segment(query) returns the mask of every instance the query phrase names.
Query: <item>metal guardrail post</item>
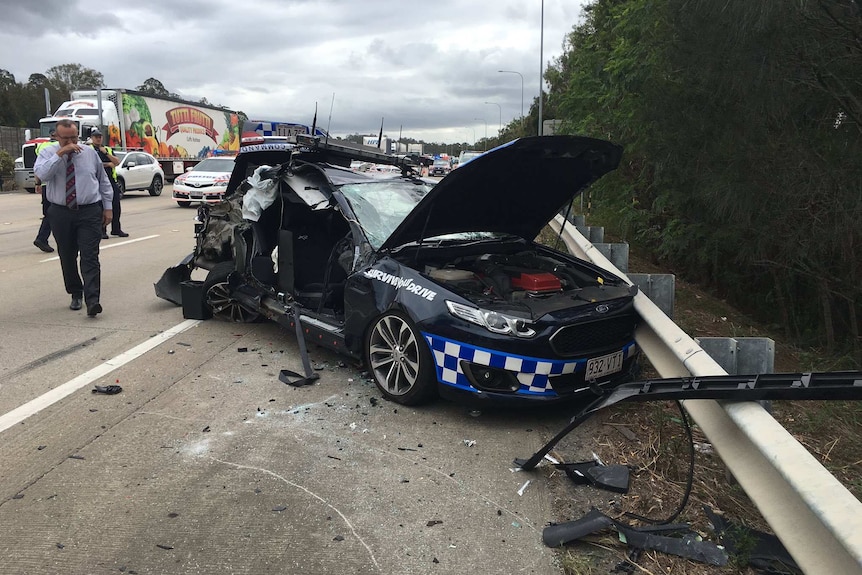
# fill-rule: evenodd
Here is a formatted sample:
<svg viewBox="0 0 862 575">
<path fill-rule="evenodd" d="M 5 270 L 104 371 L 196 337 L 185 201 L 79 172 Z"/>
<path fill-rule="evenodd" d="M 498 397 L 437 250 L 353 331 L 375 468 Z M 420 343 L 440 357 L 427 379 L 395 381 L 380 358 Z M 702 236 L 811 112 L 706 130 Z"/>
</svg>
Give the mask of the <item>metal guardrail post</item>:
<svg viewBox="0 0 862 575">
<path fill-rule="evenodd" d="M 609 243 L 595 242 L 590 240 L 602 254 L 620 270 L 625 273 L 628 273 L 629 248 L 629 244 L 625 243 Z"/>
<path fill-rule="evenodd" d="M 862 504 L 801 445 L 756 402 L 720 402 L 712 400 L 685 400 L 682 405 L 709 439 L 730 471 L 805 573 L 840 574 L 862 573 Z M 662 377 L 702 376 L 726 374 L 723 369 L 642 293 L 635 297 L 635 306 L 644 321 L 635 334 L 636 341 Z M 609 261 L 576 230 L 569 227 L 562 237 L 571 253 L 591 261 L 625 278 Z M 559 233 L 564 219 L 556 218 L 549 223 Z"/>
<path fill-rule="evenodd" d="M 675 292 L 675 276 L 672 274 L 653 274 L 627 273 L 628 277 L 643 292 L 670 318 L 674 318 Z"/>
<path fill-rule="evenodd" d="M 774 359 L 775 345 L 773 339 L 761 337 L 701 337 L 694 340 L 704 349 L 730 374 L 751 374 L 774 373 Z"/>
</svg>

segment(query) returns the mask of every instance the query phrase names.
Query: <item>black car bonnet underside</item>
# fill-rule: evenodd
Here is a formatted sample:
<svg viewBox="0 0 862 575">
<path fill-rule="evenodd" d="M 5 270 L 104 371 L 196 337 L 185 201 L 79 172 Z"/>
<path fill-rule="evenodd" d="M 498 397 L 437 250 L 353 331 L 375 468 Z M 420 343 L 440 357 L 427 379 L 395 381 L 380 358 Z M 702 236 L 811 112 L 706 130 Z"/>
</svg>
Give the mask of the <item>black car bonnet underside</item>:
<svg viewBox="0 0 862 575">
<path fill-rule="evenodd" d="M 453 171 L 437 184 L 410 213 L 381 247 L 392 248 L 411 242 L 451 233 L 478 231 L 508 233 L 532 240 L 560 208 L 593 181 L 618 167 L 623 148 L 606 141 L 576 136 L 543 136 L 519 139 L 488 152 Z"/>
</svg>

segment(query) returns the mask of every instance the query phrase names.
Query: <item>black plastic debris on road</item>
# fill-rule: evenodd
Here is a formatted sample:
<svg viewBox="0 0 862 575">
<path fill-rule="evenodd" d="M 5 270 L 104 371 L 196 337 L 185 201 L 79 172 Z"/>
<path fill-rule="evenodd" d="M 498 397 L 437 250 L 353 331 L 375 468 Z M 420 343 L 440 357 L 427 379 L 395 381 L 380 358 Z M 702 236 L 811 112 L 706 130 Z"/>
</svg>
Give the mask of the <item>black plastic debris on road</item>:
<svg viewBox="0 0 862 575">
<path fill-rule="evenodd" d="M 117 385 L 100 386 L 96 385 L 92 391 L 92 393 L 97 393 L 101 394 L 112 395 L 120 393 L 123 391 L 121 386 Z"/>
<path fill-rule="evenodd" d="M 333 538 L 334 541 L 344 541 L 344 536 L 340 535 L 338 535 Z"/>
<path fill-rule="evenodd" d="M 691 532 L 686 524 L 637 527 L 615 520 L 596 509 L 592 510 L 580 519 L 560 524 L 551 525 L 545 528 L 542 535 L 543 541 L 547 546 L 555 548 L 570 542 L 607 529 L 615 529 L 624 539 L 628 546 L 641 549 L 658 551 L 686 558 L 703 563 L 722 567 L 728 563 L 728 554 L 725 549 L 712 542 L 700 540 L 697 534 Z M 656 534 L 662 532 L 666 533 L 686 531 L 682 538 Z"/>
<path fill-rule="evenodd" d="M 173 546 L 162 544 L 156 544 L 156 548 L 157 547 L 164 550 L 173 550 L 174 548 Z"/>
<path fill-rule="evenodd" d="M 70 459 L 83 460 L 85 459 L 85 457 L 80 455 L 70 455 L 69 457 Z"/>
<path fill-rule="evenodd" d="M 286 384 L 296 387 L 301 387 L 307 385 L 313 385 L 315 381 L 319 379 L 319 374 L 311 372 L 308 376 L 304 376 L 290 370 L 282 369 L 279 374 L 279 381 Z"/>
<path fill-rule="evenodd" d="M 802 575 L 802 571 L 777 536 L 736 524 L 721 517 L 706 505 L 702 507 L 721 542 L 725 546 L 729 553 L 739 559 L 743 557 L 748 565 L 764 573 L 770 574 L 793 575 Z"/>
<path fill-rule="evenodd" d="M 558 463 L 553 465 L 558 469 L 562 469 L 575 484 L 583 484 L 619 493 L 628 493 L 630 481 L 629 468 L 624 465 L 604 465 L 594 461 L 589 461 L 570 463 Z"/>
<path fill-rule="evenodd" d="M 272 510 L 274 512 L 282 512 L 286 510 L 288 508 L 285 506 L 276 506 L 278 507 L 273 507 Z"/>
</svg>

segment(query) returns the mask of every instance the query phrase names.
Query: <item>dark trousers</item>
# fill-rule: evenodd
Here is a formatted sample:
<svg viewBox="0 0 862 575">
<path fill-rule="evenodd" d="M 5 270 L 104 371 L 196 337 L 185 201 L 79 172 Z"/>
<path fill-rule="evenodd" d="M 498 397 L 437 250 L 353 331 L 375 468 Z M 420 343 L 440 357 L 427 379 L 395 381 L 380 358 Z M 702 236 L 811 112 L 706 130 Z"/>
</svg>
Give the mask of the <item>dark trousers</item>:
<svg viewBox="0 0 862 575">
<path fill-rule="evenodd" d="M 42 218 L 39 230 L 36 237 L 36 241 L 47 243 L 51 232 L 50 224 L 47 215 L 48 207 L 50 204 L 45 196 L 45 189 L 43 185 L 42 188 L 41 197 L 43 218 Z"/>
<path fill-rule="evenodd" d="M 111 233 L 118 233 L 122 231 L 120 220 L 121 211 L 120 192 L 117 182 L 109 175 L 109 179 L 111 182 L 113 190 L 112 211 Z"/>
<path fill-rule="evenodd" d="M 102 235 L 102 227 L 103 211 L 101 202 L 73 210 L 56 204 L 51 204 L 48 209 L 48 216 L 57 246 L 66 291 L 73 296 L 83 296 L 88 307 L 100 301 L 100 276 L 99 245 Z M 78 267 L 78 258 L 80 254 L 80 274 Z"/>
</svg>

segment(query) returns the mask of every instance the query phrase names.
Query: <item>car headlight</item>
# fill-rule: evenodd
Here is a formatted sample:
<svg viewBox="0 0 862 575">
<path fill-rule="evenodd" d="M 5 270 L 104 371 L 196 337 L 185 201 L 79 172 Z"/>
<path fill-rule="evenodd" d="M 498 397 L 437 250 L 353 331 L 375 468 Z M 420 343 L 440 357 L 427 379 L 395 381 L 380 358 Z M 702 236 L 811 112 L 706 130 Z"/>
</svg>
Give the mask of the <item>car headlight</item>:
<svg viewBox="0 0 862 575">
<path fill-rule="evenodd" d="M 25 166 L 23 161 L 15 160 L 14 163 L 14 169 L 23 169 Z"/>
<path fill-rule="evenodd" d="M 497 312 L 473 307 L 447 300 L 446 304 L 450 313 L 456 317 L 481 326 L 492 332 L 502 334 L 510 334 L 524 338 L 533 337 L 536 333 L 523 318 L 511 316 Z"/>
</svg>

